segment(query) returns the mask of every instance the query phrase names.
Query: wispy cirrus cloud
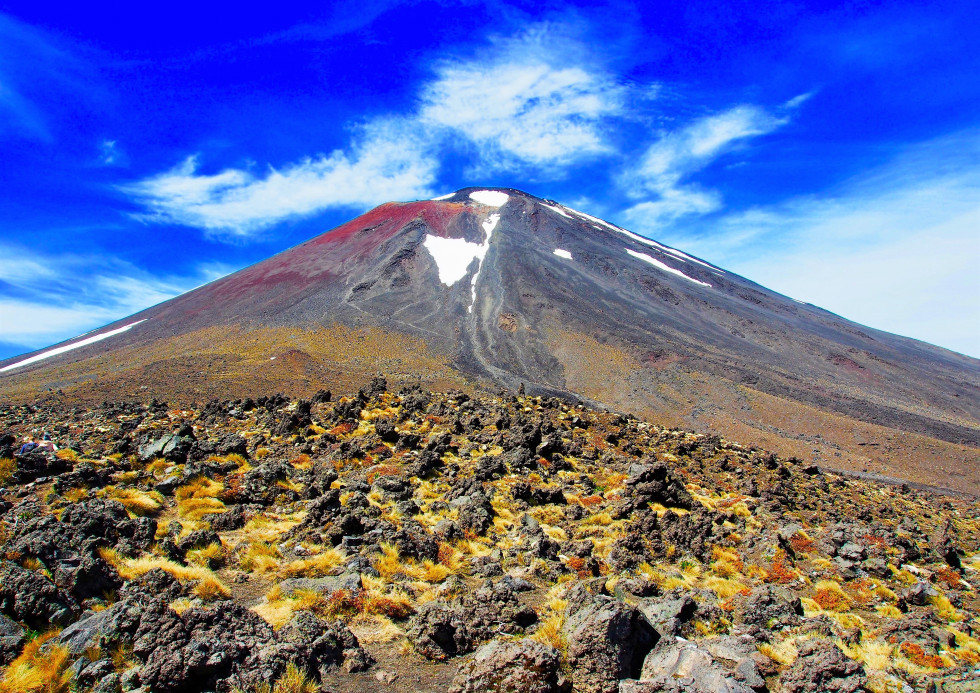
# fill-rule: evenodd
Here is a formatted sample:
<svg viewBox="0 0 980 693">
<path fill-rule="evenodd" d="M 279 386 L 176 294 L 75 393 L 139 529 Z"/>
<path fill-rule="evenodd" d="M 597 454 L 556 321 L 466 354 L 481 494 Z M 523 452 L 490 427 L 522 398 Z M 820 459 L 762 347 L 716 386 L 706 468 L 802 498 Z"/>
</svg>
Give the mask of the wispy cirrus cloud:
<svg viewBox="0 0 980 693">
<path fill-rule="evenodd" d="M 580 159 L 613 151 L 603 124 L 608 119 L 622 114 L 626 90 L 614 78 L 600 70 L 568 60 L 571 52 L 583 57 L 583 52 L 570 51 L 567 44 L 561 52 L 549 44 L 542 27 L 495 46 L 490 55 L 467 61 L 447 61 L 437 67 L 436 79 L 422 89 L 420 117 L 428 124 L 450 130 L 474 142 L 480 151 L 482 166 L 490 170 L 500 170 L 522 165 L 551 168 L 565 166 Z"/>
<path fill-rule="evenodd" d="M 200 174 L 198 156 L 190 156 L 172 170 L 119 188 L 150 210 L 148 214 L 136 215 L 144 220 L 180 224 L 203 229 L 219 236 L 246 237 L 287 218 L 306 215 L 334 207 L 365 207 L 394 199 L 408 199 L 430 195 L 438 165 L 427 148 L 424 137 L 418 137 L 403 120 L 376 120 L 365 127 L 362 139 L 348 152 L 337 150 L 328 155 L 306 158 L 278 169 L 270 167 L 262 176 L 243 169 L 230 168 L 215 174 Z"/>
<path fill-rule="evenodd" d="M 958 134 L 909 147 L 889 163 L 846 182 L 819 197 L 800 197 L 710 220 L 710 225 L 695 222 L 660 234 L 659 239 L 700 256 L 780 292 L 814 304 L 873 327 L 916 338 L 980 357 L 980 255 L 980 142 L 976 133 Z"/>
<path fill-rule="evenodd" d="M 431 196 L 447 144 L 461 135 L 480 151 L 474 170 L 501 172 L 525 165 L 556 169 L 582 158 L 612 151 L 602 128 L 603 119 L 619 113 L 623 91 L 609 76 L 581 67 L 562 65 L 568 61 L 545 47 L 539 32 L 532 32 L 496 47 L 493 60 L 487 64 L 479 60 L 442 63 L 434 79 L 419 86 L 419 110 L 404 115 L 377 117 L 359 128 L 359 139 L 346 151 L 339 150 L 260 172 L 230 167 L 215 173 L 201 173 L 199 155 L 190 156 L 168 171 L 119 188 L 148 211 L 135 216 L 145 221 L 174 223 L 202 229 L 219 237 L 244 239 L 283 220 L 338 207 L 366 207 L 390 200 Z"/>
<path fill-rule="evenodd" d="M 691 176 L 747 140 L 771 132 L 787 122 L 754 105 L 740 105 L 717 114 L 698 119 L 679 130 L 665 133 L 645 151 L 638 165 L 619 179 L 629 195 L 635 198 L 655 197 L 638 203 L 626 211 L 626 218 L 646 231 L 689 214 L 707 214 L 722 207 L 722 197 L 717 191 L 704 189 L 690 180 Z"/>
<path fill-rule="evenodd" d="M 0 263 L 0 343 L 16 344 L 30 349 L 42 347 L 74 336 L 144 309 L 229 273 L 235 268 L 215 263 L 202 264 L 189 274 L 160 277 L 127 263 L 109 258 L 67 254 L 42 255 L 11 244 L 0 244 L 0 255 L 19 258 L 17 262 Z"/>
</svg>

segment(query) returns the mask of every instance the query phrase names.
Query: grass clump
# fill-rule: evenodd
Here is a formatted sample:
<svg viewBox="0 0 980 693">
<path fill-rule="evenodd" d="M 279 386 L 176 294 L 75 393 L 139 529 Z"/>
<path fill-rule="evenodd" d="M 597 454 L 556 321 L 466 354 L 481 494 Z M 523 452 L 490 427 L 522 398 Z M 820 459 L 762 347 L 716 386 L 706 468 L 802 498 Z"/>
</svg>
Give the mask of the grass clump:
<svg viewBox="0 0 980 693">
<path fill-rule="evenodd" d="M 196 565 L 212 569 L 220 567 L 225 563 L 225 549 L 220 543 L 214 542 L 204 547 L 187 551 L 186 556 L 187 562 Z"/>
<path fill-rule="evenodd" d="M 261 574 L 277 571 L 280 563 L 280 555 L 277 547 L 270 543 L 261 541 L 254 541 L 249 543 L 246 549 L 239 554 L 239 564 L 243 571 Z"/>
<path fill-rule="evenodd" d="M 206 576 L 199 581 L 192 590 L 195 595 L 206 601 L 210 601 L 228 599 L 231 595 L 231 590 L 225 585 L 215 576 Z"/>
<path fill-rule="evenodd" d="M 281 574 L 285 577 L 310 577 L 327 575 L 337 567 L 343 564 L 346 559 L 344 552 L 335 548 L 331 548 L 313 556 L 288 563 L 281 568 Z"/>
<path fill-rule="evenodd" d="M 9 458 L 0 458 L 0 485 L 6 485 L 12 480 L 17 470 L 16 460 Z"/>
<path fill-rule="evenodd" d="M 223 484 L 204 477 L 199 477 L 180 487 L 176 491 L 177 504 L 180 517 L 191 520 L 201 520 L 205 515 L 222 513 L 226 511 L 224 503 L 216 497 L 224 490 Z"/>
<path fill-rule="evenodd" d="M 564 654 L 567 652 L 568 644 L 563 632 L 565 621 L 565 617 L 564 612 L 553 612 L 542 620 L 535 632 L 531 635 L 531 639 L 553 647 L 559 652 Z"/>
<path fill-rule="evenodd" d="M 116 569 L 117 573 L 125 580 L 135 579 L 152 570 L 159 569 L 170 574 L 180 582 L 196 582 L 195 593 L 203 599 L 227 598 L 231 592 L 208 567 L 196 565 L 185 566 L 162 557 L 149 555 L 131 559 L 123 557 L 113 549 L 103 547 L 99 549 L 99 555 Z"/>
<path fill-rule="evenodd" d="M 441 582 L 453 572 L 447 565 L 426 560 L 419 563 L 412 559 L 401 557 L 397 548 L 393 545 L 386 543 L 380 543 L 382 554 L 376 559 L 374 567 L 383 578 L 390 581 L 400 575 L 430 583 Z"/>
<path fill-rule="evenodd" d="M 106 498 L 120 502 L 131 514 L 139 516 L 150 516 L 158 514 L 163 508 L 164 500 L 162 495 L 155 491 L 148 492 L 133 488 L 118 488 L 110 487 L 106 493 Z"/>
<path fill-rule="evenodd" d="M 41 653 L 42 646 L 49 640 L 57 635 L 58 631 L 49 631 L 28 642 L 18 657 L 14 659 L 4 672 L 0 684 L 0 693 L 69 693 L 73 686 L 73 674 L 69 669 L 69 651 L 64 645 L 49 646 Z"/>
</svg>

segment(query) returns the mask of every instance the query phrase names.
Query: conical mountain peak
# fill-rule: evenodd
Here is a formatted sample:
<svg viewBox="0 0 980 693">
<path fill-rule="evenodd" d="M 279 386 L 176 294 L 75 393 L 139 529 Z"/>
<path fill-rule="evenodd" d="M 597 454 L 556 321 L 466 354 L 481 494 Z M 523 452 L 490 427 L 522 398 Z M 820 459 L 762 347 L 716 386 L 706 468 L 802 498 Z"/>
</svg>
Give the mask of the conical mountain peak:
<svg viewBox="0 0 980 693">
<path fill-rule="evenodd" d="M 38 388 L 65 387 L 80 398 L 100 398 L 122 386 L 132 393 L 189 399 L 280 390 L 298 395 L 347 382 L 353 387 L 377 373 L 443 387 L 519 389 L 577 398 L 668 422 L 714 431 L 801 455 L 800 437 L 821 434 L 805 452 L 817 461 L 839 462 L 842 450 L 858 459 L 861 439 L 877 437 L 881 428 L 916 433 L 904 458 L 938 464 L 980 445 L 980 366 L 977 361 L 930 345 L 872 330 L 776 293 L 700 259 L 576 209 L 511 188 L 468 187 L 432 200 L 384 204 L 323 234 L 233 274 L 54 349 L 0 364 L 0 382 L 9 392 L 35 393 Z"/>
</svg>

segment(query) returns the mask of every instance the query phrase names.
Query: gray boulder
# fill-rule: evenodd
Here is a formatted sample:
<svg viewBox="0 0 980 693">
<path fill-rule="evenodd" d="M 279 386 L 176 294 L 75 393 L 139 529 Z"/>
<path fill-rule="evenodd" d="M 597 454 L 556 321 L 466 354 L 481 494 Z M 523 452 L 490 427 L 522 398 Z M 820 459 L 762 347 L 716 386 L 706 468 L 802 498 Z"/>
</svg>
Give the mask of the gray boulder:
<svg viewBox="0 0 980 693">
<path fill-rule="evenodd" d="M 866 691 L 866 679 L 862 665 L 855 661 L 848 659 L 834 643 L 826 640 L 811 640 L 799 647 L 799 655 L 793 664 L 779 677 L 783 693 L 856 693 Z"/>
<path fill-rule="evenodd" d="M 184 463 L 194 441 L 188 437 L 182 437 L 175 434 L 163 435 L 156 440 L 141 446 L 139 450 L 139 457 L 141 461 L 147 461 L 161 457 L 176 463 Z"/>
<path fill-rule="evenodd" d="M 644 659 L 659 639 L 659 635 L 640 611 L 608 597 L 598 596 L 594 601 L 571 614 L 563 628 L 568 644 L 568 661 L 572 670 L 575 690 L 584 693 L 617 693 L 620 678 L 638 678 Z"/>
<path fill-rule="evenodd" d="M 665 640 L 647 656 L 638 682 L 625 682 L 620 688 L 620 693 L 651 693 L 655 692 L 672 693 L 754 693 L 752 688 L 730 676 L 728 670 L 716 661 L 707 649 L 680 638 Z"/>
<path fill-rule="evenodd" d="M 8 617 L 0 613 L 0 666 L 4 666 L 8 664 L 16 657 L 25 641 L 25 633 L 24 628 Z"/>
<path fill-rule="evenodd" d="M 678 634 L 682 625 L 691 619 L 697 610 L 697 604 L 690 595 L 684 595 L 675 599 L 642 599 L 637 607 L 662 636 L 669 636 Z"/>
<path fill-rule="evenodd" d="M 473 656 L 461 665 L 452 683 L 449 693 L 482 693 L 486 691 L 496 691 L 500 693 L 557 693 L 569 689 L 560 671 L 560 655 L 553 647 L 531 640 L 526 639 L 517 641 L 494 640 L 479 648 Z"/>
</svg>

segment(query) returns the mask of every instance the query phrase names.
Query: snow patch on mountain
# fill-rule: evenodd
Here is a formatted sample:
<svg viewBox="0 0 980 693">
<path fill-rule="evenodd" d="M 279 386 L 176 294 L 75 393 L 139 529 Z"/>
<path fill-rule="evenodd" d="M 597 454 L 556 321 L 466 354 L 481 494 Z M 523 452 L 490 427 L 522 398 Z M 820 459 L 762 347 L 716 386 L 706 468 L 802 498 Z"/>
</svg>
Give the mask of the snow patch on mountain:
<svg viewBox="0 0 980 693">
<path fill-rule="evenodd" d="M 6 371 L 31 364 L 72 350 L 86 346 L 116 335 L 126 331 L 145 321 L 145 319 L 143 319 L 117 329 L 90 337 L 74 343 L 54 348 L 10 365 L 0 368 L 0 372 Z"/>
<path fill-rule="evenodd" d="M 499 207 L 505 204 L 509 198 L 507 194 L 499 191 L 479 190 L 469 194 L 470 199 L 487 206 L 495 207 Z"/>
<path fill-rule="evenodd" d="M 552 211 L 558 214 L 567 218 L 571 219 L 573 218 L 570 214 L 566 213 L 563 209 L 557 206 L 544 203 L 542 203 L 543 206 Z"/>
<path fill-rule="evenodd" d="M 626 252 L 633 257 L 644 261 L 662 270 L 676 275 L 696 284 L 710 288 L 711 285 L 693 278 L 678 270 L 646 254 L 642 253 L 626 248 Z"/>
<path fill-rule="evenodd" d="M 468 308 L 468 313 L 471 313 L 476 300 L 476 284 L 482 268 L 482 263 L 490 244 L 491 237 L 496 226 L 500 219 L 500 214 L 492 214 L 483 222 L 482 226 L 487 235 L 484 244 L 480 246 L 479 260 L 479 264 L 471 282 L 471 303 Z"/>
<path fill-rule="evenodd" d="M 556 249 L 553 251 L 554 255 L 570 260 L 572 259 L 572 255 L 569 251 L 562 249 Z"/>
<path fill-rule="evenodd" d="M 422 244 L 436 263 L 441 283 L 451 287 L 466 275 L 474 259 L 479 263 L 471 281 L 472 302 L 468 308 L 471 313 L 476 296 L 476 283 L 495 228 L 500 219 L 500 214 L 492 214 L 481 224 L 487 236 L 483 244 L 472 243 L 464 239 L 444 238 L 428 234 Z"/>
<path fill-rule="evenodd" d="M 456 192 L 452 192 L 438 197 L 432 198 L 431 197 L 431 201 L 439 201 L 446 200 L 455 196 Z"/>
<path fill-rule="evenodd" d="M 710 269 L 714 272 L 719 273 L 717 269 L 711 265 L 707 263 L 692 257 L 683 252 L 663 245 L 653 240 L 639 235 L 626 229 L 617 226 L 593 216 L 570 208 L 564 207 L 569 211 L 580 217 L 593 223 L 593 227 L 602 230 L 603 227 L 610 230 L 623 234 L 636 241 L 644 244 L 682 260 L 696 263 Z M 568 215 L 561 211 L 549 205 L 544 205 L 557 211 L 567 217 Z"/>
<path fill-rule="evenodd" d="M 480 253 L 481 245 L 468 242 L 464 239 L 443 238 L 429 234 L 422 243 L 437 264 L 440 282 L 447 286 L 452 286 L 465 276 L 471 263 Z"/>
</svg>

